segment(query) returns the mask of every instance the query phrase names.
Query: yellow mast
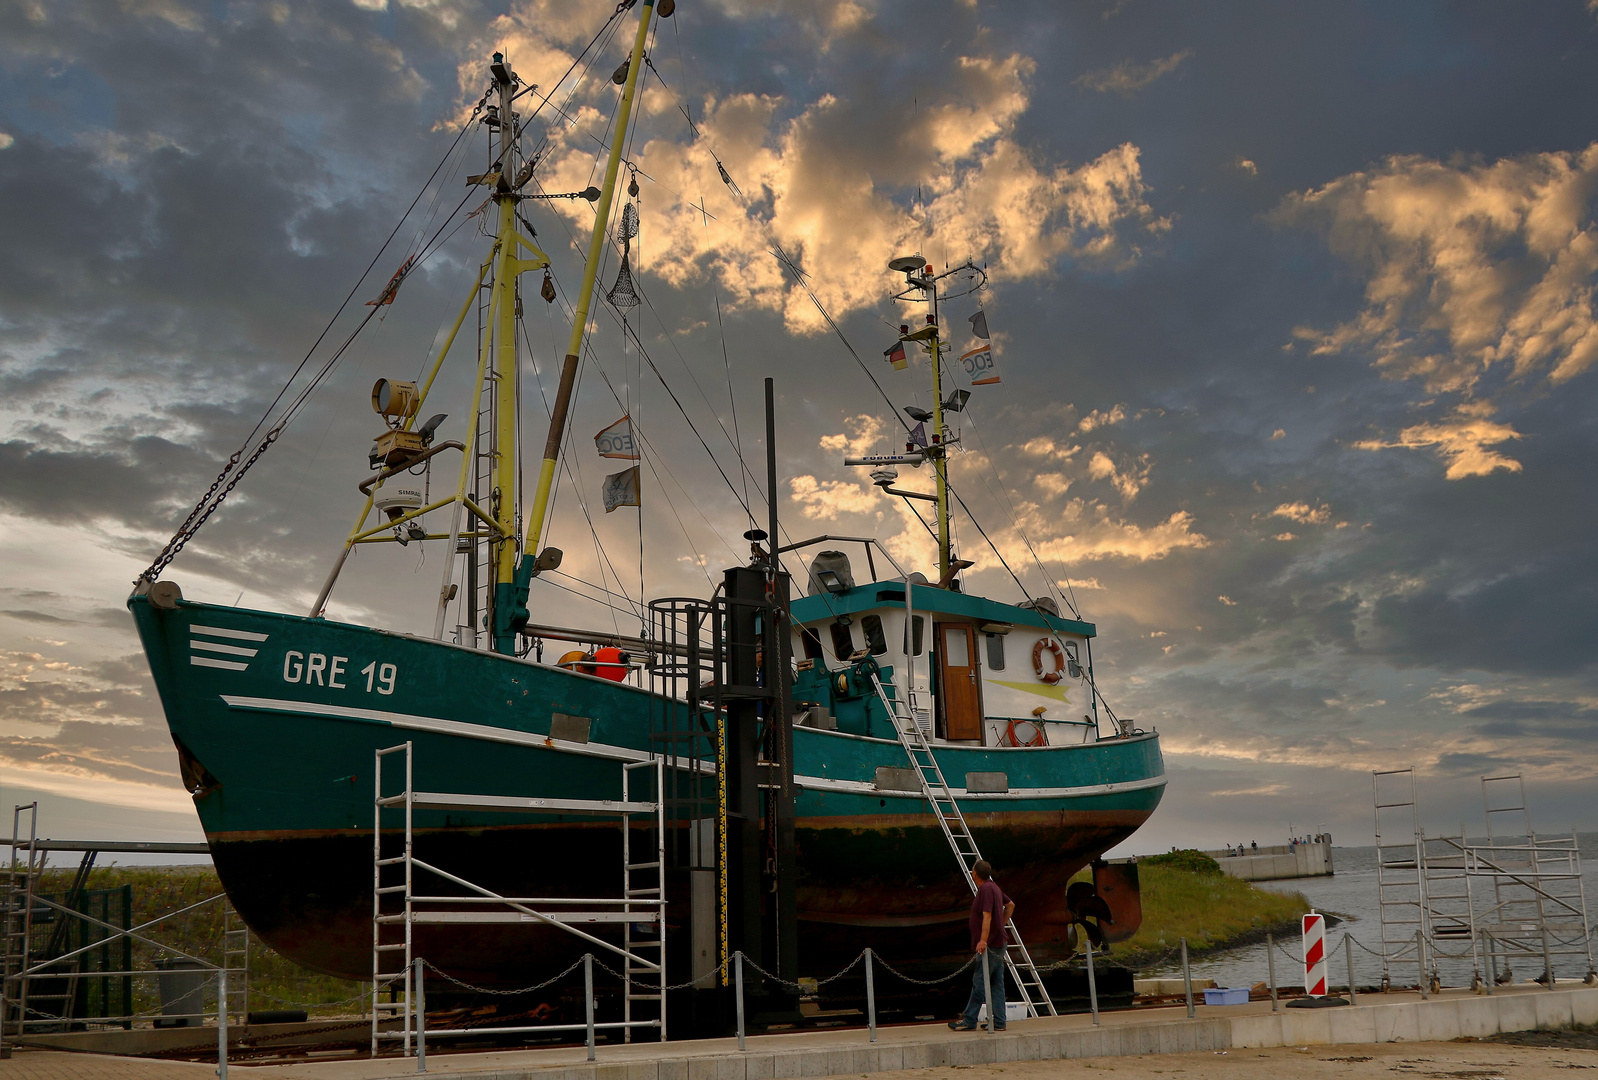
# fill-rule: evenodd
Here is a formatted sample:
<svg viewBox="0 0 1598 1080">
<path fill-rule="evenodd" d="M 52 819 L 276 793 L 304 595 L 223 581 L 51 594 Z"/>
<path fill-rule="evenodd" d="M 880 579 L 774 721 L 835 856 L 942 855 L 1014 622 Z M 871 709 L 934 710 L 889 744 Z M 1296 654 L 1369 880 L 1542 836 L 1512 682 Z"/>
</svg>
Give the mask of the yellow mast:
<svg viewBox="0 0 1598 1080">
<path fill-rule="evenodd" d="M 929 301 L 932 313 L 932 323 L 936 332 L 929 342 L 933 373 L 933 411 L 932 431 L 929 436 L 933 449 L 933 457 L 936 479 L 936 506 L 938 525 L 939 568 L 939 582 L 947 581 L 950 573 L 951 552 L 947 479 L 947 461 L 943 440 L 943 397 L 941 389 L 941 328 L 937 324 L 938 313 L 936 283 L 932 282 L 929 289 Z"/>
<path fill-rule="evenodd" d="M 503 544 L 497 560 L 494 617 L 494 650 L 508 654 L 514 650 L 516 632 L 527 623 L 527 591 L 534 566 L 533 553 L 537 551 L 545 524 L 547 508 L 575 382 L 623 150 L 655 0 L 645 0 L 629 62 L 621 100 L 578 297 L 567 354 L 564 359 L 536 490 L 528 514 L 521 563 L 517 565 L 515 545 Z M 505 495 L 496 514 L 511 513 L 514 525 L 514 442 L 501 444 L 501 467 L 510 458 L 511 484 L 500 486 Z M 514 211 L 501 206 L 501 235 L 514 231 Z M 510 407 L 501 409 L 501 417 L 513 415 L 514 387 L 510 387 Z M 510 371 L 514 373 L 514 338 L 510 338 Z M 502 122 L 513 123 L 506 108 L 501 108 Z M 502 239 L 501 257 L 505 257 L 507 243 Z"/>
</svg>

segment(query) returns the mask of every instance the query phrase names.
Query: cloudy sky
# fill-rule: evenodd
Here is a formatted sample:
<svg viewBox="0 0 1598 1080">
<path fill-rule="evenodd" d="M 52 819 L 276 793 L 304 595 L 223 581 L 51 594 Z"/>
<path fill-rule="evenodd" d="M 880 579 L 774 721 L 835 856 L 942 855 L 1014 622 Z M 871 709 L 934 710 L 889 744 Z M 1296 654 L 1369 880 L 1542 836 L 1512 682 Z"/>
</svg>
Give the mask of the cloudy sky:
<svg viewBox="0 0 1598 1080">
<path fill-rule="evenodd" d="M 924 528 L 840 462 L 846 449 L 889 450 L 898 428 L 870 380 L 770 251 L 784 249 L 897 405 L 928 402 L 925 367 L 896 373 L 881 357 L 901 317 L 886 259 L 919 249 L 940 268 L 972 258 L 992 275 L 983 299 L 1004 381 L 976 389 L 951 476 L 994 545 L 963 520 L 956 530 L 971 589 L 1005 598 L 1067 587 L 1098 631 L 1099 683 L 1121 714 L 1162 732 L 1171 782 L 1165 805 L 1128 850 L 1272 839 L 1326 827 L 1347 843 L 1369 839 L 1371 769 L 1415 765 L 1430 826 L 1479 821 L 1482 772 L 1524 770 L 1540 825 L 1598 827 L 1598 478 L 1598 227 L 1598 11 L 1593 4 L 1231 4 L 683 0 L 658 30 L 630 159 L 639 171 L 641 228 L 630 254 L 646 304 L 630 316 L 660 379 L 601 311 L 551 531 L 567 565 L 535 594 L 536 619 L 637 629 L 637 620 L 579 595 L 698 592 L 741 548 L 739 437 L 756 470 L 746 494 L 763 520 L 760 379 L 778 379 L 781 514 L 790 535 L 874 532 L 923 570 L 934 561 Z M 41 800 L 51 835 L 193 839 L 198 832 L 123 601 L 130 587 L 351 294 L 327 341 L 342 340 L 401 261 L 442 228 L 428 256 L 169 574 L 192 598 L 293 611 L 306 609 L 359 505 L 374 377 L 414 377 L 460 306 L 485 248 L 463 178 L 489 160 L 480 129 L 449 153 L 500 48 L 549 101 L 529 123 L 530 139 L 548 143 L 536 182 L 552 194 L 587 186 L 607 131 L 630 25 L 563 77 L 612 12 L 610 2 L 0 0 L 0 802 Z M 563 294 L 550 306 L 527 287 L 524 403 L 535 448 L 591 216 L 586 202 L 525 204 Z M 331 615 L 409 630 L 430 628 L 439 552 L 363 550 L 334 598 Z M 628 408 L 647 439 L 641 584 L 637 512 L 599 513 L 601 462 L 586 439 Z M 465 429 L 462 363 L 438 390 L 451 438 Z M 976 307 L 950 303 L 954 328 Z"/>
</svg>

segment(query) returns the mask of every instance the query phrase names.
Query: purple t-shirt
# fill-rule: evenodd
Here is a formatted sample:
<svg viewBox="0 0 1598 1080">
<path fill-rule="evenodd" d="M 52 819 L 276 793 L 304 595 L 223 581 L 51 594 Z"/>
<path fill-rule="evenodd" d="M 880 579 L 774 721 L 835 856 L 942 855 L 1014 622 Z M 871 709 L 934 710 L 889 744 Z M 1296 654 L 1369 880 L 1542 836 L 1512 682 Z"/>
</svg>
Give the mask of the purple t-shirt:
<svg viewBox="0 0 1598 1080">
<path fill-rule="evenodd" d="M 1003 909 L 1010 899 L 995 882 L 990 880 L 980 885 L 974 898 L 969 921 L 971 946 L 974 952 L 982 937 L 983 913 L 991 913 L 992 917 L 988 940 L 989 948 L 1005 949 L 1008 943 Z"/>
</svg>

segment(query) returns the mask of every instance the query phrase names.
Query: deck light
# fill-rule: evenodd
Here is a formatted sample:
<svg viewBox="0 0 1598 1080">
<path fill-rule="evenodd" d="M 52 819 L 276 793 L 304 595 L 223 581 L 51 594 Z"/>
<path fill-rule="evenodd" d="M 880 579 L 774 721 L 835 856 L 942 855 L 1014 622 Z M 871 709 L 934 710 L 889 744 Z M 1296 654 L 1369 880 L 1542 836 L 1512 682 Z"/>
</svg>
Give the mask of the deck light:
<svg viewBox="0 0 1598 1080">
<path fill-rule="evenodd" d="M 839 594 L 848 590 L 848 586 L 842 579 L 838 572 L 833 570 L 822 570 L 817 572 L 816 577 L 819 583 L 830 593 Z"/>
</svg>

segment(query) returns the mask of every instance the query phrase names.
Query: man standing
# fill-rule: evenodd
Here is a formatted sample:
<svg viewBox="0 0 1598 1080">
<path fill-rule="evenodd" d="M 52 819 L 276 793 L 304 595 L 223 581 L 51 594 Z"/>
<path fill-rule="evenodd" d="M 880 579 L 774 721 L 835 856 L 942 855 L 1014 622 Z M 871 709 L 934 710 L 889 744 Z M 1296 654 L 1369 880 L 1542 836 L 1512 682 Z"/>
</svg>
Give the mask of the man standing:
<svg viewBox="0 0 1598 1080">
<path fill-rule="evenodd" d="M 994 881 L 991 863 L 979 859 L 972 868 L 972 878 L 977 887 L 969 919 L 971 942 L 977 958 L 971 995 L 962 1018 L 948 1022 L 952 1030 L 977 1030 L 980 1007 L 985 1003 L 984 986 L 984 969 L 992 988 L 993 1002 L 990 1008 L 994 1030 L 1003 1030 L 1006 1025 L 1005 996 L 1005 959 L 1008 942 L 1006 928 L 1014 910 L 1014 903 Z"/>
</svg>

